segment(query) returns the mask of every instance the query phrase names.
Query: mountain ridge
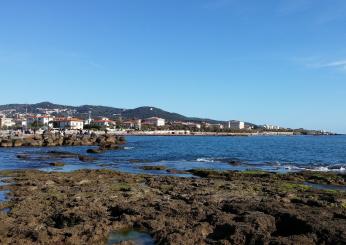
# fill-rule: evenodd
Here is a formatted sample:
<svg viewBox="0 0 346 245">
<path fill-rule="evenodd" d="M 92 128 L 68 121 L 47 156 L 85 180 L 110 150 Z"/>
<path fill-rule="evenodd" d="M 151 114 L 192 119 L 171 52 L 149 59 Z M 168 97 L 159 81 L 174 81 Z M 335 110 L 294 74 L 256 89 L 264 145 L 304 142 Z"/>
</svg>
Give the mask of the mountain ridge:
<svg viewBox="0 0 346 245">
<path fill-rule="evenodd" d="M 226 121 L 204 118 L 192 117 L 188 117 L 178 113 L 165 111 L 165 110 L 152 106 L 143 106 L 132 109 L 119 108 L 115 107 L 98 105 L 84 105 L 76 106 L 56 104 L 52 103 L 48 101 L 41 102 L 32 104 L 15 104 L 17 103 L 10 104 L 0 105 L 0 111 L 11 110 L 15 110 L 16 113 L 42 113 L 42 109 L 47 110 L 59 109 L 60 110 L 65 110 L 69 115 L 83 118 L 87 118 L 90 110 L 92 117 L 96 117 L 103 116 L 113 118 L 120 115 L 123 119 L 133 119 L 135 118 L 140 119 L 157 116 L 163 118 L 170 121 L 190 121 L 197 122 L 220 123 L 226 123 Z M 60 112 L 55 114 L 61 114 Z"/>
</svg>

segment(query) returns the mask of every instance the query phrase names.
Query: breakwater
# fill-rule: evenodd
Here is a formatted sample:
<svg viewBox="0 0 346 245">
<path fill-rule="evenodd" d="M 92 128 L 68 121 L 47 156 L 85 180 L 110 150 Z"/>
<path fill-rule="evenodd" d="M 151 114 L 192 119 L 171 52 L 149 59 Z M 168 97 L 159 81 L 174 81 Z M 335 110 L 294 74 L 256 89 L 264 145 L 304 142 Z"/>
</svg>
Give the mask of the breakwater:
<svg viewBox="0 0 346 245">
<path fill-rule="evenodd" d="M 16 136 L 5 136 L 0 138 L 0 147 L 43 147 L 66 146 L 98 146 L 111 147 L 115 145 L 121 144 L 125 142 L 124 136 L 118 136 L 111 134 L 97 134 L 93 133 L 89 134 L 66 134 L 54 133 L 46 132 L 48 133 L 29 135 L 24 135 L 20 137 Z"/>
</svg>

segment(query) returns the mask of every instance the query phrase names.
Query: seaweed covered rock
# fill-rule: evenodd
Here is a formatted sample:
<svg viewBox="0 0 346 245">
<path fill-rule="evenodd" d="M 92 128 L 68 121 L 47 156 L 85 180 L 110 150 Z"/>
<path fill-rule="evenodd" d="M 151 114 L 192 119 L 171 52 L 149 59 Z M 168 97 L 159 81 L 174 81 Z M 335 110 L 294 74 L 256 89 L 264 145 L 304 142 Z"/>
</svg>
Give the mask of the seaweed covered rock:
<svg viewBox="0 0 346 245">
<path fill-rule="evenodd" d="M 137 229 L 149 233 L 157 244 L 331 244 L 343 244 L 346 239 L 346 211 L 345 207 L 346 191 L 330 191 L 308 188 L 303 184 L 315 173 L 263 174 L 254 171 L 242 172 L 195 172 L 204 176 L 200 178 L 181 178 L 169 176 L 137 175 L 116 172 L 109 170 L 81 170 L 70 173 L 44 172 L 32 170 L 0 172 L 0 176 L 10 176 L 9 181 L 17 183 L 11 187 L 11 201 L 0 204 L 0 208 L 11 208 L 10 215 L 0 214 L 0 244 L 105 244 L 108 236 L 112 231 L 131 230 Z M 320 178 L 344 179 L 344 175 L 321 174 Z"/>
</svg>

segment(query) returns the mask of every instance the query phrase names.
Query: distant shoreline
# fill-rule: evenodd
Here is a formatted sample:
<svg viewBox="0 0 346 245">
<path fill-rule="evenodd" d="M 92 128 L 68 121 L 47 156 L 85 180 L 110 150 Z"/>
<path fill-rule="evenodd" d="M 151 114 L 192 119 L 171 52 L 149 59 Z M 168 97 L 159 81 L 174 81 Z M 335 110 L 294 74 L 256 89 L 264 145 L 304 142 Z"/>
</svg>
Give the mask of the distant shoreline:
<svg viewBox="0 0 346 245">
<path fill-rule="evenodd" d="M 272 131 L 262 132 L 247 132 L 249 133 L 243 132 L 236 133 L 224 132 L 195 132 L 180 130 L 168 130 L 162 131 L 164 130 L 150 131 L 124 131 L 108 130 L 107 133 L 111 135 L 126 136 L 197 136 L 201 137 L 205 136 L 224 137 L 249 137 L 254 136 L 252 137 L 261 136 L 341 136 L 346 134 L 297 134 L 293 132 L 276 132 Z M 23 134 L 16 136 L 8 132 L 0 131 L 0 139 L 5 139 L 9 137 L 13 139 L 22 138 L 26 138 L 33 137 L 35 134 Z M 69 130 L 65 132 L 68 135 L 78 135 L 80 131 L 73 130 Z M 90 133 L 94 133 L 98 135 L 102 135 L 106 132 L 101 130 L 99 131 L 90 131 Z M 42 132 L 36 132 L 36 135 L 42 135 Z"/>
<path fill-rule="evenodd" d="M 240 136 L 246 137 L 253 136 L 332 136 L 343 135 L 343 134 L 315 135 L 308 135 L 296 134 L 293 132 L 268 132 L 246 133 L 229 133 L 219 132 L 221 133 L 213 132 L 184 132 L 180 131 L 176 132 L 170 131 L 171 132 L 159 131 L 136 131 L 128 132 L 118 131 L 114 133 L 117 134 L 125 136 L 217 136 L 215 137 L 222 136 L 227 136 L 231 137 Z"/>
</svg>

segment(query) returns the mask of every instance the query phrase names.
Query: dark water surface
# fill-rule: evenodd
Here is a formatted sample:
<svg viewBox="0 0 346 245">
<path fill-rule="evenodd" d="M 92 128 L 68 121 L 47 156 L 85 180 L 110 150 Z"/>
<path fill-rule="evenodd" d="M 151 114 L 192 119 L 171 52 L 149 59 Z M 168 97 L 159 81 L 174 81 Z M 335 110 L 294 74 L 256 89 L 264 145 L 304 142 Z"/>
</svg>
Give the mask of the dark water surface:
<svg viewBox="0 0 346 245">
<path fill-rule="evenodd" d="M 257 169 L 282 172 L 308 169 L 322 171 L 345 171 L 346 165 L 346 136 L 273 136 L 233 137 L 166 136 L 129 136 L 124 150 L 110 151 L 97 155 L 91 155 L 97 157 L 97 161 L 90 163 L 80 162 L 78 158 L 50 159 L 45 158 L 45 154 L 49 151 L 64 151 L 78 153 L 86 155 L 86 150 L 91 147 L 16 148 L 0 148 L 0 170 L 33 168 L 48 171 L 71 171 L 83 168 L 96 169 L 101 168 L 112 169 L 134 173 L 168 174 L 166 170 L 143 170 L 142 166 L 153 165 L 166 166 L 167 169 L 186 170 L 194 168 L 206 168 L 223 170 L 228 169 L 238 170 Z M 66 166 L 60 167 L 52 167 L 48 164 L 55 161 L 64 162 Z M 27 159 L 18 159 L 17 154 L 26 154 L 31 157 Z"/>
<path fill-rule="evenodd" d="M 304 182 L 304 186 L 305 185 L 312 187 L 313 189 L 324 190 L 341 191 L 346 191 L 346 186 L 333 185 L 321 184 L 312 183 L 308 182 Z"/>
<path fill-rule="evenodd" d="M 130 231 L 126 231 L 112 232 L 109 236 L 108 240 L 107 245 L 119 244 L 120 242 L 129 241 L 130 241 L 137 245 L 154 245 L 155 243 L 152 237 L 148 234 L 147 233 L 133 230 L 128 230 Z"/>
</svg>

